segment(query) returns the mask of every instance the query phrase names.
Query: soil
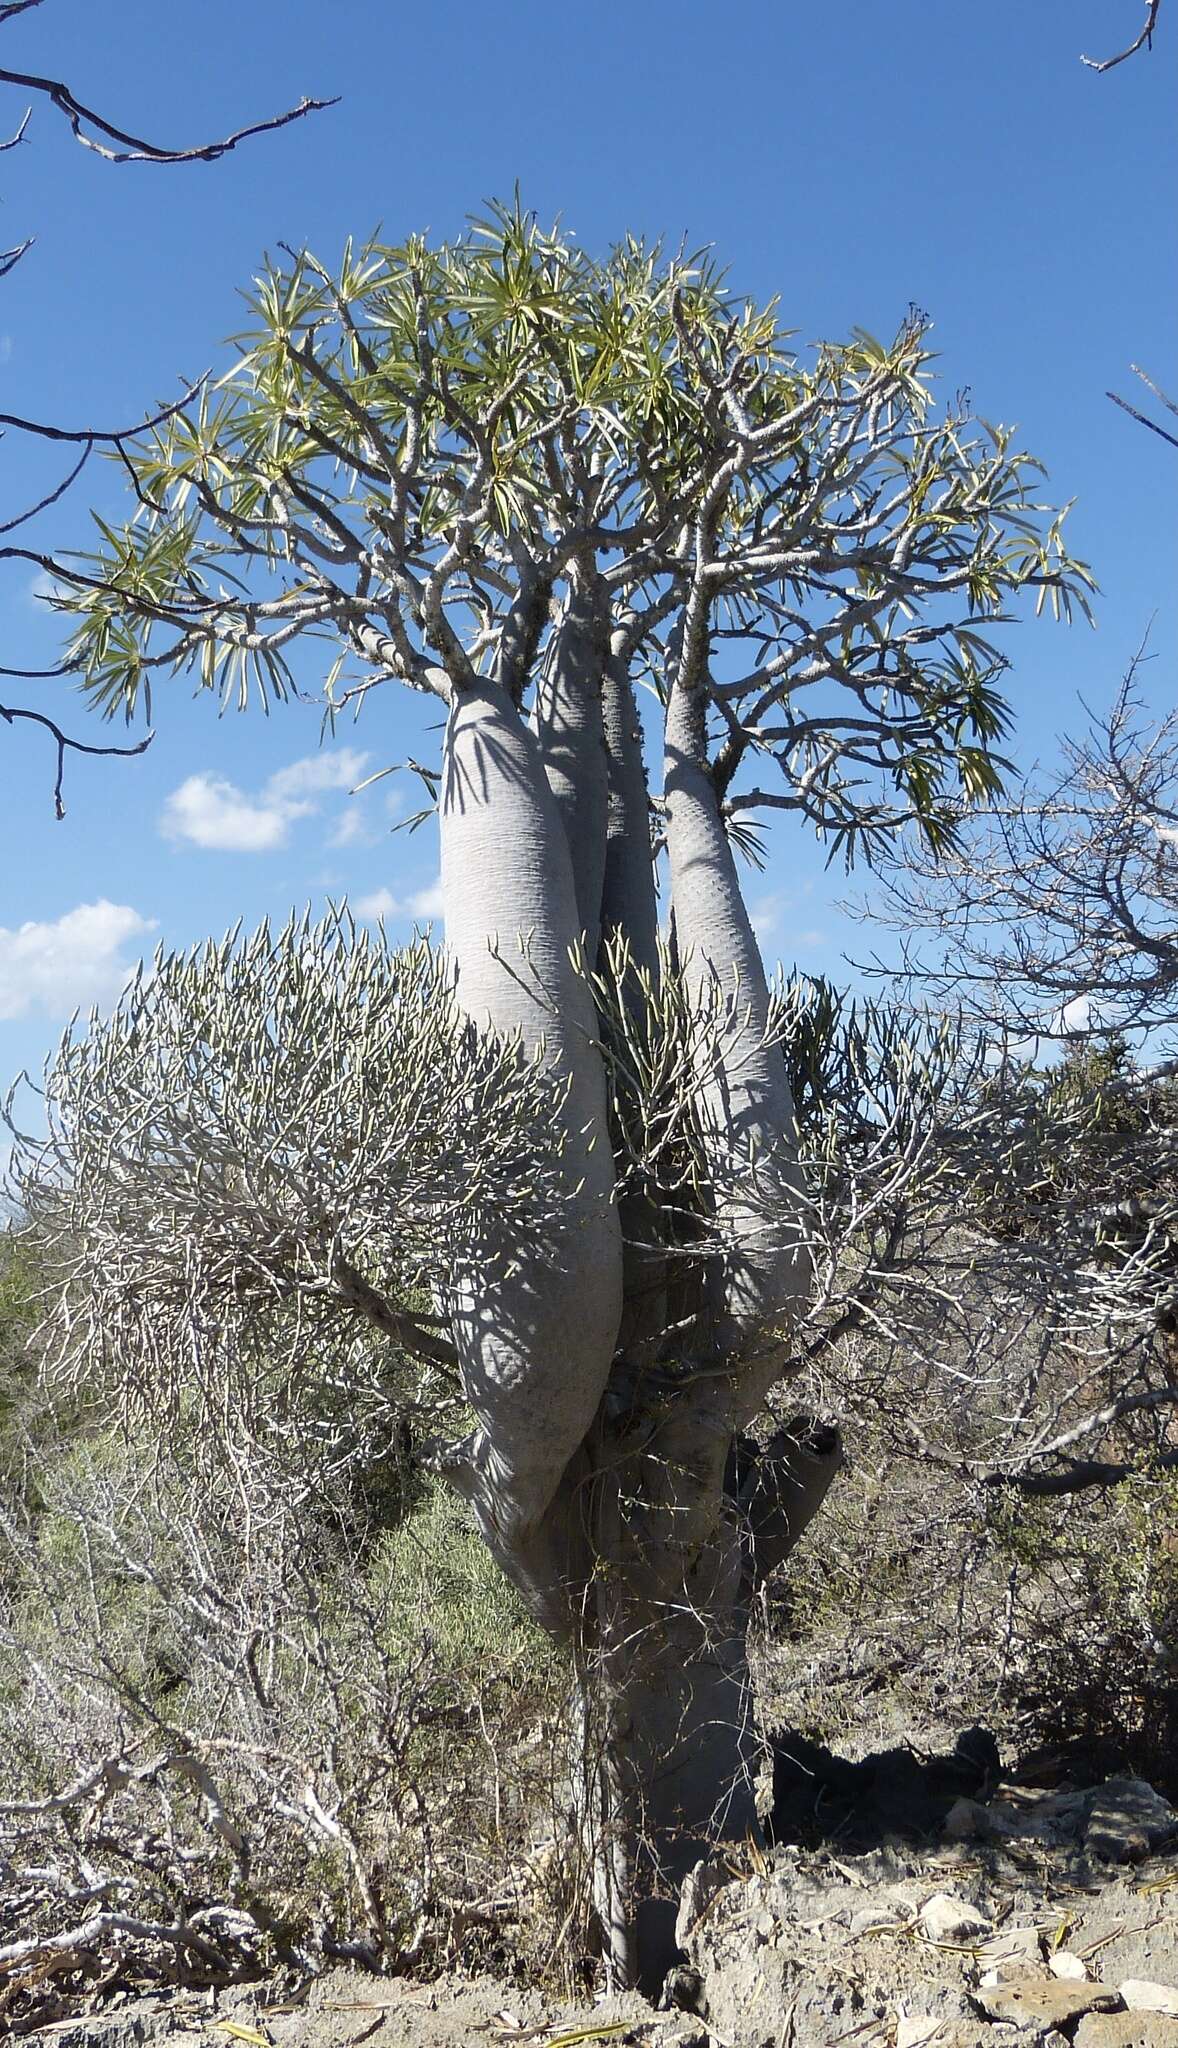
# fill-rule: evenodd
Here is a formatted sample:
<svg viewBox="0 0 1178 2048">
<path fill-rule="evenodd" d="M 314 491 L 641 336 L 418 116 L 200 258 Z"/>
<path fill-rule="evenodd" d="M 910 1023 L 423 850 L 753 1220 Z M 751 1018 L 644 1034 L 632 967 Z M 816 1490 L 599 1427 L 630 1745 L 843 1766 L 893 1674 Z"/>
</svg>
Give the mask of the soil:
<svg viewBox="0 0 1178 2048">
<path fill-rule="evenodd" d="M 699 1865 L 684 1885 L 677 1930 L 684 1957 L 657 2010 L 635 1994 L 595 2004 L 564 2005 L 491 1978 L 444 1977 L 425 1984 L 334 1968 L 293 1998 L 265 1985 L 144 1997 L 124 1988 L 99 2011 L 60 2020 L 25 2037 L 55 2048 L 133 2048 L 156 2041 L 181 2048 L 461 2048 L 480 2043 L 572 2048 L 594 2042 L 635 2044 L 641 2048 L 911 2048 L 999 2048 L 1005 2042 L 1083 2048 L 1178 2048 L 1178 1813 L 1139 1779 L 1119 1778 L 1093 1786 L 1004 1783 L 993 1745 L 973 1731 L 944 1756 L 895 1751 L 850 1764 L 810 1745 L 781 1743 L 776 1767 L 777 1841 L 770 1850 Z"/>
</svg>

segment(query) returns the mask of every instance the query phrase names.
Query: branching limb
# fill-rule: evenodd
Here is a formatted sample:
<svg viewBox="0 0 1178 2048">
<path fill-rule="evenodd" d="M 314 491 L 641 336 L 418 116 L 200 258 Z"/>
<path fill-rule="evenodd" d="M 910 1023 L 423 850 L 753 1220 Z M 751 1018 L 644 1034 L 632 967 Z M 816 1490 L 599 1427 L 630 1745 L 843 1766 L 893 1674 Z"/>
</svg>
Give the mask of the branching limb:
<svg viewBox="0 0 1178 2048">
<path fill-rule="evenodd" d="M 1133 56 L 1144 47 L 1152 48 L 1152 40 L 1161 8 L 1161 0 L 1146 0 L 1146 21 L 1140 32 L 1131 44 L 1112 57 L 1102 60 L 1095 60 L 1087 56 L 1081 56 L 1082 63 L 1100 73 L 1109 71 Z"/>
<path fill-rule="evenodd" d="M 309 115 L 338 104 L 338 97 L 326 100 L 304 98 L 297 106 L 268 119 L 243 127 L 223 139 L 177 150 L 152 143 L 119 128 L 79 100 L 64 82 L 45 76 L 0 68 L 0 82 L 15 86 L 49 101 L 65 116 L 77 141 L 113 163 L 146 162 L 160 165 L 215 161 L 235 149 L 244 140 L 285 127 Z M 0 26 L 21 8 L 10 7 L 0 19 Z M 38 0 L 25 0 L 25 5 L 38 4 Z"/>
<path fill-rule="evenodd" d="M 56 818 L 60 822 L 65 816 L 63 785 L 66 750 L 85 755 L 131 757 L 142 754 L 152 743 L 154 735 L 151 731 L 138 743 L 126 747 L 102 746 L 82 742 L 66 735 L 56 722 L 44 714 L 26 708 L 0 706 L 0 717 L 10 726 L 17 720 L 32 722 L 44 728 L 51 734 L 56 746 L 56 770 L 53 797 Z"/>
</svg>

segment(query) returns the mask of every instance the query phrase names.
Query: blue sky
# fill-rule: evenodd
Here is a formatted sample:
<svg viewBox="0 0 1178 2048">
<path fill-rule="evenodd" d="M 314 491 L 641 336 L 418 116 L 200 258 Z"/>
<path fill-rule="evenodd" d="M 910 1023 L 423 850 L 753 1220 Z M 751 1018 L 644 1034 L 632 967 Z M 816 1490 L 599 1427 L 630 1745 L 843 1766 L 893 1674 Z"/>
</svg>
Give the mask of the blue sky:
<svg viewBox="0 0 1178 2048">
<path fill-rule="evenodd" d="M 207 167 L 111 167 L 79 150 L 50 108 L 36 107 L 27 144 L 0 157 L 1 242 L 38 241 L 0 291 L 0 410 L 76 424 L 124 424 L 223 356 L 244 286 L 265 247 L 304 242 L 330 260 L 347 234 L 458 231 L 465 212 L 520 182 L 526 201 L 600 248 L 628 230 L 715 244 L 741 291 L 781 295 L 784 321 L 806 337 L 839 336 L 854 323 L 890 335 L 913 300 L 932 314 L 946 393 L 967 385 L 986 416 L 1013 422 L 1048 466 L 1054 496 L 1077 499 L 1070 540 L 1100 578 L 1099 631 L 1028 622 L 1009 637 L 1019 760 L 1049 757 L 1057 734 L 1106 701 L 1152 618 L 1147 686 L 1158 708 L 1172 699 L 1177 624 L 1174 569 L 1176 459 L 1105 399 L 1109 385 L 1133 397 L 1132 360 L 1174 387 L 1178 268 L 1173 261 L 1178 23 L 1164 8 L 1155 49 L 1101 78 L 1079 63 L 1129 41 L 1143 14 L 1137 0 L 999 0 L 979 9 L 932 0 L 839 0 L 839 5 L 616 4 L 401 7 L 392 0 L 284 0 L 278 7 L 205 0 L 197 14 L 139 0 L 48 0 L 0 34 L 5 67 L 60 75 L 111 118 L 173 146 L 219 134 L 309 95 L 342 94 L 342 105 Z M 331 896 L 385 909 L 398 929 L 435 909 L 432 834 L 390 831 L 419 795 L 410 777 L 389 778 L 351 800 L 357 779 L 436 745 L 436 711 L 384 691 L 325 751 L 312 705 L 224 719 L 180 682 L 158 693 L 155 744 L 139 761 L 70 762 L 65 822 L 54 822 L 50 752 L 32 728 L 0 729 L 5 800 L 0 813 L 0 1071 L 36 1066 L 73 1005 L 112 999 L 130 962 L 159 941 L 176 946 Z M 822 853 L 797 830 L 774 839 L 772 868 L 749 885 L 769 956 L 838 975 L 841 952 L 866 952 L 864 928 L 836 908 L 846 884 L 824 872 Z M 52 662 L 60 639 L 26 565 L 1 564 L 5 666 Z M 85 544 L 88 504 L 125 512 L 116 473 L 93 463 L 73 494 L 24 535 L 46 548 Z M 57 474 L 50 452 L 8 436 L 1 519 L 37 498 Z M 0 701 L 36 703 L 99 744 L 122 731 L 93 729 L 62 683 L 2 684 Z M 3 87 L 5 134 L 24 111 L 20 92 Z"/>
</svg>

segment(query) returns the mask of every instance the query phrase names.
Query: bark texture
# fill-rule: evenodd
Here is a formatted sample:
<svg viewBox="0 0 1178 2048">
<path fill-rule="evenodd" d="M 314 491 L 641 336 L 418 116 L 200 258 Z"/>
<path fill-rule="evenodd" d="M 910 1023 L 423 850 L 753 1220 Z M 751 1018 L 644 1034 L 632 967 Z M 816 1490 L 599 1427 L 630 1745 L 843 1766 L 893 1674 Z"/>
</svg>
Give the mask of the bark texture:
<svg viewBox="0 0 1178 2048">
<path fill-rule="evenodd" d="M 602 680 L 602 721 L 607 770 L 605 817 L 606 838 L 601 913 L 602 948 L 625 944 L 629 964 L 620 992 L 633 1027 L 641 1033 L 643 1008 L 659 979 L 658 911 L 651 846 L 649 798 L 643 754 L 642 730 L 623 645 L 613 644 Z M 619 1202 L 623 1244 L 624 1302 L 619 1347 L 630 1365 L 639 1370 L 659 1356 L 667 1319 L 667 1271 L 660 1206 L 654 1190 L 629 1193 Z"/>
<path fill-rule="evenodd" d="M 699 1075 L 708 1126 L 708 1164 L 713 1192 L 715 1224 L 724 1244 L 709 1273 L 710 1347 L 715 1354 L 742 1366 L 734 1403 L 734 1427 L 740 1427 L 758 1411 L 768 1387 L 788 1362 L 788 1329 L 805 1304 L 812 1269 L 805 1241 L 806 1191 L 799 1161 L 796 1119 L 782 1048 L 768 1043 L 769 991 L 707 758 L 703 693 L 675 681 L 670 694 L 666 728 L 665 794 L 673 905 L 683 978 L 693 1006 L 727 1006 L 719 1058 Z"/>
<path fill-rule="evenodd" d="M 449 1307 L 466 1389 L 481 1426 L 469 1452 L 479 1519 L 494 1534 L 497 1555 L 509 1554 L 537 1532 L 571 1458 L 586 1437 L 608 1377 L 621 1310 L 621 1234 L 612 1197 L 614 1170 L 607 1128 L 605 1085 L 590 991 L 571 958 L 580 927 L 566 839 L 534 740 L 501 686 L 485 682 L 457 694 L 448 719 L 440 800 L 442 880 L 447 946 L 455 964 L 459 1001 L 472 1020 L 507 1037 L 518 1033 L 527 1052 L 542 1055 L 566 1088 L 563 1169 L 569 1193 L 568 1223 L 553 1242 L 490 1247 L 495 1261 L 457 1276 Z"/>
<path fill-rule="evenodd" d="M 603 589 L 593 569 L 581 566 L 575 576 L 537 684 L 535 722 L 544 767 L 564 831 L 572 869 L 579 932 L 584 936 L 585 957 L 591 968 L 597 959 L 606 858 L 607 762 L 602 716 L 602 684 L 608 645 L 608 622 Z"/>
</svg>

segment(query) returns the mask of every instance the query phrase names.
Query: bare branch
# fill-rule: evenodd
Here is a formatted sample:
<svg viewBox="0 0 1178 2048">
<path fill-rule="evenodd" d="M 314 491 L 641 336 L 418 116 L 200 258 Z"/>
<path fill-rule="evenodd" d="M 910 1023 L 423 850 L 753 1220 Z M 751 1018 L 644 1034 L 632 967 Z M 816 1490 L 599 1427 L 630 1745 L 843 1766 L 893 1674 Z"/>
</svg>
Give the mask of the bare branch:
<svg viewBox="0 0 1178 2048">
<path fill-rule="evenodd" d="M 0 82 L 14 85 L 50 101 L 67 119 L 77 142 L 114 163 L 142 162 L 164 164 L 214 161 L 235 149 L 244 140 L 285 127 L 309 115 L 340 103 L 338 97 L 325 100 L 304 97 L 297 106 L 271 118 L 244 127 L 221 140 L 176 150 L 141 139 L 111 124 L 104 117 L 78 100 L 66 84 L 53 78 L 0 68 Z M 1 27 L 8 16 L 0 16 Z M 112 142 L 124 147 L 110 148 Z"/>
<path fill-rule="evenodd" d="M 60 822 L 66 815 L 62 791 L 65 755 L 67 749 L 84 755 L 130 757 L 142 754 L 152 742 L 155 733 L 150 732 L 138 743 L 127 747 L 99 746 L 82 742 L 66 735 L 56 722 L 44 714 L 25 708 L 0 706 L 0 717 L 11 726 L 15 720 L 30 721 L 49 731 L 55 742 L 57 763 L 53 795 L 56 819 Z"/>
<path fill-rule="evenodd" d="M 37 422 L 12 414 L 0 413 L 0 427 L 8 427 L 55 442 L 83 443 L 89 446 L 99 442 L 120 444 L 135 440 L 181 414 L 209 379 L 207 372 L 187 389 L 185 397 L 132 425 L 118 429 L 90 427 L 68 430 L 52 424 Z"/>
<path fill-rule="evenodd" d="M 1081 56 L 1082 63 L 1100 73 L 1108 71 L 1135 55 L 1143 46 L 1152 49 L 1152 39 L 1161 7 L 1161 0 L 1146 0 L 1147 20 L 1135 40 L 1127 47 L 1108 59 L 1095 60 L 1087 56 Z"/>
</svg>

